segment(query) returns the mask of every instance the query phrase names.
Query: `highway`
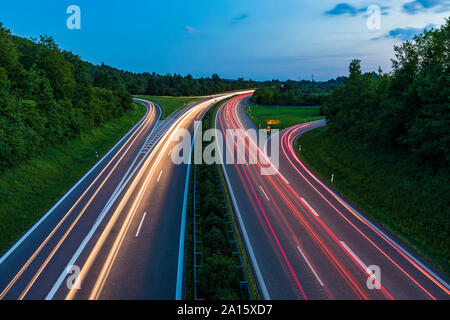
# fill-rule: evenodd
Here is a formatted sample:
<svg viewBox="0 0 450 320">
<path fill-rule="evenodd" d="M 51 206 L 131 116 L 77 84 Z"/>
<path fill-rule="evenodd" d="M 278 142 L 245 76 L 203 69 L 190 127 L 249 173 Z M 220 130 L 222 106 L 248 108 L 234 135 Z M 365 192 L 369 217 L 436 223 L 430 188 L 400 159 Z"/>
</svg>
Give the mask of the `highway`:
<svg viewBox="0 0 450 320">
<path fill-rule="evenodd" d="M 0 259 L 0 299 L 14 300 L 19 299 L 183 299 L 185 235 L 189 163 L 174 164 L 172 148 L 179 143 L 179 131 L 184 128 L 194 135 L 196 124 L 213 104 L 228 98 L 232 98 L 221 105 L 215 120 L 215 127 L 223 133 L 228 129 L 256 129 L 242 107 L 252 93 L 244 91 L 207 97 L 176 112 L 165 120 L 160 120 L 161 110 L 156 104 L 140 99 L 135 100 L 146 105 L 147 112 L 143 119 L 132 129 L 29 230 Z M 325 125 L 323 120 L 287 128 L 270 139 L 280 137 L 280 166 L 275 175 L 260 175 L 260 169 L 269 166 L 256 157 L 255 150 L 271 152 L 271 142 L 259 149 L 251 137 L 246 149 L 236 151 L 238 159 L 253 159 L 255 164 L 222 164 L 223 171 L 236 213 L 238 224 L 262 298 L 269 299 L 448 299 L 450 293 L 447 278 L 400 241 L 352 205 L 304 166 L 293 149 L 296 138 L 305 131 Z M 381 277 L 369 281 L 372 287 L 368 286 L 368 266 L 379 266 Z M 237 131 L 237 139 L 243 141 L 248 138 L 244 131 Z M 224 147 L 232 150 L 236 142 L 226 139 Z M 226 153 L 223 149 L 217 154 L 223 159 Z"/>
<path fill-rule="evenodd" d="M 174 165 L 170 157 L 170 151 L 176 141 L 178 130 L 182 128 L 194 132 L 194 120 L 199 120 L 214 103 L 231 95 L 218 95 L 187 106 L 164 120 L 160 120 L 161 110 L 158 106 L 145 100 L 134 99 L 147 106 L 147 112 L 144 118 L 70 190 L 5 254 L 0 259 L 0 299 L 171 299 L 180 298 L 182 293 L 185 209 L 186 204 L 185 185 L 188 164 Z"/>
<path fill-rule="evenodd" d="M 152 103 L 140 101 L 146 105 L 147 112 L 142 120 L 133 128 L 68 191 L 57 203 L 0 258 L 0 299 L 44 299 L 60 273 L 65 271 L 66 263 L 74 255 L 74 249 L 86 237 L 89 227 L 95 223 L 99 216 L 101 210 L 112 196 L 117 185 L 121 184 L 129 168 L 135 167 L 141 150 L 161 115 L 161 111 L 159 107 Z"/>
<path fill-rule="evenodd" d="M 267 299 L 449 299 L 448 278 L 434 268 L 396 237 L 388 232 L 336 192 L 324 181 L 311 172 L 298 158 L 294 149 L 294 142 L 299 135 L 316 127 L 326 125 L 323 120 L 291 127 L 273 136 L 264 147 L 259 148 L 254 140 L 243 131 L 237 131 L 237 139 L 226 139 L 223 149 L 219 152 L 226 181 L 237 217 L 238 224 L 262 297 Z M 228 129 L 237 130 L 257 129 L 246 114 L 243 106 L 249 98 L 248 94 L 232 98 L 220 107 L 215 122 L 216 128 L 224 134 Z M 279 155 L 279 166 L 274 175 L 261 175 L 261 169 L 274 165 L 265 163 L 266 153 L 270 155 L 272 140 L 277 138 L 280 142 Z M 231 152 L 236 151 L 237 159 L 246 160 L 246 164 L 226 164 L 226 148 Z M 246 146 L 242 149 L 236 148 L 237 140 Z M 257 159 L 257 152 L 264 155 Z M 377 272 L 375 277 L 371 270 Z"/>
</svg>

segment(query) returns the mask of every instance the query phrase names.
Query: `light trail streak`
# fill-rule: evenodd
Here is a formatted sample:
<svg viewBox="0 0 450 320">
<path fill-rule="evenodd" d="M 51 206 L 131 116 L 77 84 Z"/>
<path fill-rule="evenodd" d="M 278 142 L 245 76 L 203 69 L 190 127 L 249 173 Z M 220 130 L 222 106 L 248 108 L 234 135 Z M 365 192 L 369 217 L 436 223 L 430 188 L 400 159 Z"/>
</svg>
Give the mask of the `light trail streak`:
<svg viewBox="0 0 450 320">
<path fill-rule="evenodd" d="M 362 297 L 366 297 L 365 296 L 349 275 L 338 262 L 338 265 L 347 278 L 359 292 Z M 289 204 L 289 200 L 285 197 L 283 192 L 279 192 L 281 197 L 283 197 L 291 208 L 292 212 L 297 212 L 297 216 L 301 218 L 300 213 L 298 213 L 295 207 L 293 207 Z M 334 236 L 328 228 L 325 229 L 335 242 L 335 243 L 340 244 L 339 240 Z M 229 112 L 228 115 L 232 117 L 224 117 L 226 119 L 231 119 L 232 122 L 236 120 L 232 118 L 236 115 L 236 111 L 234 108 L 234 112 Z M 333 256 L 327 249 L 325 245 L 320 245 L 325 251 L 326 249 L 331 258 L 332 257 L 334 262 L 337 263 L 337 260 Z M 392 296 L 383 288 L 383 292 L 387 298 L 392 298 Z M 312 235 L 319 241 L 320 241 L 314 233 L 310 227 L 307 227 Z M 235 128 L 241 125 L 239 118 L 234 127 Z M 291 187 L 287 186 L 293 194 L 294 194 L 298 197 Z M 228 102 L 230 105 L 234 103 L 233 101 Z M 275 186 L 276 190 L 279 189 L 277 186 Z M 271 178 L 268 179 L 273 183 Z M 222 125 L 222 129 L 224 129 L 223 124 Z M 244 140 L 245 142 L 245 138 L 241 138 Z M 285 182 L 284 179 L 281 180 Z M 274 200 L 271 201 L 275 202 Z M 306 221 L 303 222 L 306 223 Z"/>
<path fill-rule="evenodd" d="M 430 293 L 397 263 L 389 256 L 353 223 L 324 196 L 301 172 L 290 159 L 295 159 L 308 174 L 313 177 L 316 182 L 317 182 L 345 207 L 356 217 L 376 233 L 380 238 L 384 240 L 419 270 L 443 290 L 448 294 L 448 290 L 428 273 L 410 259 L 390 241 L 384 237 L 384 236 L 368 223 L 357 213 L 336 196 L 333 192 L 315 177 L 303 164 L 298 158 L 293 150 L 293 143 L 292 134 L 297 127 L 293 127 L 288 135 L 287 131 L 283 137 L 286 142 L 282 144 L 284 154 L 285 153 L 286 157 L 294 168 L 313 189 L 347 222 L 356 230 L 372 245 L 381 253 L 396 267 L 432 299 L 437 299 Z M 289 154 L 287 154 L 285 148 L 288 147 Z M 286 141 L 292 142 L 290 144 Z"/>
<path fill-rule="evenodd" d="M 138 190 L 136 198 L 116 238 L 89 297 L 89 299 L 98 299 L 104 285 L 112 267 L 112 266 L 133 218 L 137 207 L 147 187 L 151 177 L 158 166 L 162 158 L 167 152 L 167 150 L 182 125 L 191 118 L 194 113 L 207 109 L 210 105 L 212 101 L 208 100 L 192 108 L 183 115 L 178 118 L 172 126 L 164 135 L 153 149 L 148 157 L 142 166 L 138 165 L 140 169 L 137 174 L 132 183 L 126 192 L 101 235 L 97 241 L 83 267 L 79 276 L 81 282 L 85 277 L 96 258 L 111 230 L 128 200 L 131 196 L 149 164 L 157 152 L 156 160 L 151 167 L 143 186 Z M 67 300 L 74 299 L 77 290 L 71 289 L 66 297 Z M 228 98 L 230 95 L 220 96 L 220 100 Z"/>
<path fill-rule="evenodd" d="M 154 105 L 147 102 L 147 106 L 151 105 L 152 109 L 151 113 L 147 113 L 146 119 L 133 133 L 116 153 L 113 157 L 91 183 L 74 204 L 35 251 L 15 276 L 5 288 L 0 295 L 0 299 L 3 299 L 12 287 L 28 268 L 35 259 L 60 228 L 76 207 L 93 186 L 119 155 L 123 149 L 128 145 L 128 146 L 116 163 L 110 170 L 108 174 L 80 212 L 75 220 L 78 221 L 84 213 L 86 209 L 93 200 L 123 158 L 156 113 Z M 64 234 L 62 238 L 58 242 L 44 262 L 39 268 L 18 298 L 19 300 L 23 299 L 26 294 L 37 279 L 73 228 L 76 223 L 72 223 L 68 230 Z"/>
</svg>

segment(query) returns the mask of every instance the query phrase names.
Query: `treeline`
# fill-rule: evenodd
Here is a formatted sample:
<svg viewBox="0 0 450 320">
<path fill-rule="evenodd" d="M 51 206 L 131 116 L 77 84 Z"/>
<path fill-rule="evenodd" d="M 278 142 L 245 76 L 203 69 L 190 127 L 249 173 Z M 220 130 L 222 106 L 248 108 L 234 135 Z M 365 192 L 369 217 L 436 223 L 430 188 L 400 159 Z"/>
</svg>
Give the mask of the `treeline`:
<svg viewBox="0 0 450 320">
<path fill-rule="evenodd" d="M 289 80 L 285 82 L 274 80 L 270 82 L 263 82 L 260 87 L 255 92 L 250 101 L 257 104 L 270 105 L 304 106 L 322 106 L 329 93 L 335 88 L 343 84 L 343 78 L 339 78 L 323 82 L 308 81 L 304 80 L 300 81 L 293 81 Z"/>
<path fill-rule="evenodd" d="M 217 74 L 213 74 L 210 78 L 204 78 L 194 79 L 191 75 L 183 76 L 177 74 L 171 75 L 160 75 L 153 73 L 146 73 L 136 74 L 128 72 L 119 71 L 124 84 L 129 92 L 134 94 L 145 95 L 170 96 L 196 96 L 209 95 L 217 93 L 236 90 L 253 88 L 259 85 L 256 81 L 240 79 L 232 80 L 221 79 Z"/>
<path fill-rule="evenodd" d="M 198 96 L 209 95 L 223 92 L 256 87 L 260 84 L 251 80 L 245 80 L 241 78 L 237 80 L 231 80 L 221 79 L 218 74 L 214 74 L 209 78 L 203 78 L 195 79 L 190 75 L 184 76 L 176 74 L 159 75 L 155 73 L 134 73 L 113 68 L 102 63 L 95 71 L 95 84 L 112 90 L 118 87 L 125 87 L 131 94 L 140 95 L 171 96 Z"/>
<path fill-rule="evenodd" d="M 40 37 L 40 39 L 27 39 L 13 35 L 0 23 L 0 168 L 12 167 L 36 154 L 44 148 L 74 137 L 109 120 L 119 117 L 125 111 L 131 108 L 132 98 L 130 94 L 179 96 L 206 95 L 256 86 L 257 82 L 240 79 L 235 81 L 221 79 L 216 73 L 210 78 L 195 79 L 191 76 L 171 75 L 158 75 L 154 73 L 137 74 L 116 69 L 103 64 L 97 66 L 84 61 L 71 52 L 61 50 L 51 37 Z"/>
<path fill-rule="evenodd" d="M 132 104 L 131 96 L 123 85 L 117 85 L 113 88 L 102 85 L 100 79 L 100 69 L 84 61 L 70 52 L 60 50 L 52 38 L 42 37 L 38 40 L 30 40 L 14 36 L 0 23 L 0 168 L 4 169 L 15 165 L 39 153 L 44 148 L 64 141 L 120 115 L 126 110 L 130 109 Z"/>
<path fill-rule="evenodd" d="M 325 103 L 324 110 L 331 133 L 344 135 L 346 138 L 366 144 L 383 153 L 394 153 L 404 157 L 408 157 L 418 165 L 426 175 L 446 174 L 450 165 L 450 57 L 450 24 L 448 19 L 445 24 L 437 29 L 433 29 L 415 37 L 414 41 L 407 41 L 395 47 L 395 59 L 392 60 L 393 70 L 391 74 L 383 74 L 381 69 L 376 77 L 371 74 L 362 74 L 359 60 L 352 61 L 349 68 L 350 74 L 344 85 L 335 89 Z"/>
</svg>

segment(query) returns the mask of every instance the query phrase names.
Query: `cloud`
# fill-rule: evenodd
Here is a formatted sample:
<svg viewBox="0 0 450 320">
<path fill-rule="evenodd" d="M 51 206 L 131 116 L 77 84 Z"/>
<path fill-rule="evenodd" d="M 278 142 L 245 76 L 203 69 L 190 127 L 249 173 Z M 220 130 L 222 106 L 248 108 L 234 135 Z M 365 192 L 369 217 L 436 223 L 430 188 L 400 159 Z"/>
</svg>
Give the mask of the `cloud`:
<svg viewBox="0 0 450 320">
<path fill-rule="evenodd" d="M 340 15 L 346 15 L 355 16 L 362 13 L 366 13 L 367 11 L 367 7 L 359 8 L 347 3 L 338 3 L 334 8 L 330 10 L 325 12 L 325 15 L 337 16 Z M 381 14 L 386 15 L 387 15 L 387 10 L 390 8 L 384 6 L 380 8 L 381 12 Z"/>
<path fill-rule="evenodd" d="M 343 15 L 348 14 L 352 16 L 354 16 L 362 12 L 366 11 L 366 9 L 359 9 L 347 3 L 338 3 L 334 8 L 330 10 L 325 12 L 326 15 Z"/>
<path fill-rule="evenodd" d="M 184 29 L 188 34 L 195 34 L 196 32 L 196 31 L 193 27 L 189 26 L 185 26 Z"/>
<path fill-rule="evenodd" d="M 248 18 L 250 14 L 244 13 L 243 14 L 237 17 L 232 18 L 231 21 L 232 24 L 235 24 L 239 22 Z"/>
<path fill-rule="evenodd" d="M 401 27 L 391 30 L 386 34 L 382 36 L 375 38 L 371 39 L 373 40 L 377 40 L 381 39 L 386 38 L 398 39 L 404 41 L 413 39 L 415 35 L 422 33 L 426 30 L 430 30 L 436 26 L 432 24 L 430 24 L 425 27 L 426 28 Z"/>
<path fill-rule="evenodd" d="M 429 9 L 433 9 L 437 12 L 442 12 L 449 11 L 450 9 L 450 0 L 415 0 L 403 4 L 402 8 L 405 13 L 412 15 L 422 12 Z"/>
</svg>

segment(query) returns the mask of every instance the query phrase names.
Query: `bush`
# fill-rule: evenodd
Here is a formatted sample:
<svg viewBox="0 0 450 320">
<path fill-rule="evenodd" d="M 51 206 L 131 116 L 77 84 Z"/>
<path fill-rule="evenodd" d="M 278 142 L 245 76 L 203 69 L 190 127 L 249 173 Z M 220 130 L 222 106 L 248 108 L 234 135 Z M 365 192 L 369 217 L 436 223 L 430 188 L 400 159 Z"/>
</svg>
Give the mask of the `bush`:
<svg viewBox="0 0 450 320">
<path fill-rule="evenodd" d="M 199 270 L 199 287 L 200 295 L 208 299 L 216 300 L 237 299 L 239 298 L 236 292 L 234 285 L 236 282 L 235 264 L 232 258 L 228 258 L 216 253 L 211 256 L 206 258 L 202 266 Z"/>
</svg>

